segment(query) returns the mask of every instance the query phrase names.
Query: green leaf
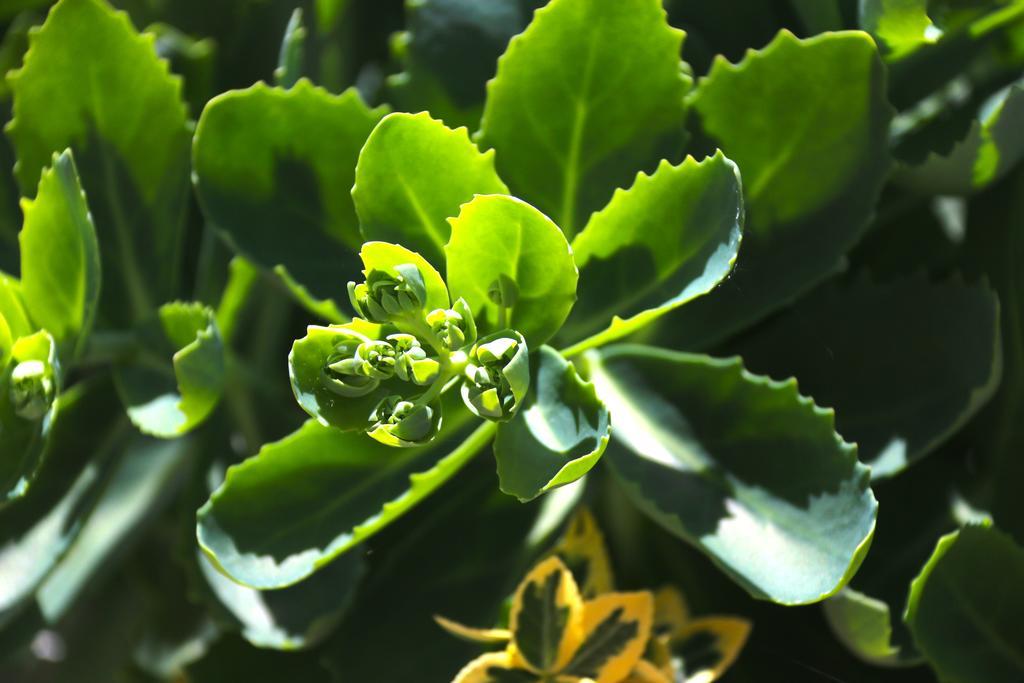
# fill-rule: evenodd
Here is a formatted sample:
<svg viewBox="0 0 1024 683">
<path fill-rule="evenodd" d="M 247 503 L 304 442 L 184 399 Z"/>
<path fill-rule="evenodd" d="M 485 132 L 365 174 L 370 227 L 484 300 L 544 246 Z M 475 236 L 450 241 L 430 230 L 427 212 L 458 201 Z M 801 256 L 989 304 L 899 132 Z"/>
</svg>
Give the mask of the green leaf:
<svg viewBox="0 0 1024 683">
<path fill-rule="evenodd" d="M 638 346 L 620 346 L 584 356 L 598 393 L 613 415 L 613 438 L 605 457 L 630 499 L 649 516 L 672 533 L 695 545 L 754 596 L 783 604 L 805 604 L 821 600 L 837 592 L 860 566 L 874 532 L 877 504 L 868 485 L 869 469 L 857 462 L 855 446 L 845 443 L 834 431 L 834 414 L 798 394 L 795 381 L 779 383 L 746 372 L 738 359 L 723 360 Z"/>
<path fill-rule="evenodd" d="M 452 130 L 425 113 L 414 114 L 394 113 L 384 118 L 373 131 L 360 154 L 352 194 L 364 238 L 401 244 L 424 255 L 429 261 L 440 264 L 444 262 L 444 248 L 451 232 L 446 220 L 459 214 L 459 207 L 478 194 L 506 194 L 508 189 L 494 171 L 494 151 L 481 152 L 473 143 L 464 128 Z"/>
<path fill-rule="evenodd" d="M 617 191 L 608 206 L 594 214 L 583 231 L 573 240 L 573 252 L 581 272 L 580 299 L 561 335 L 570 341 L 600 331 L 593 343 L 608 343 L 640 329 L 666 313 L 714 289 L 730 272 L 739 252 L 744 216 L 740 175 L 736 165 L 719 152 L 700 163 L 689 157 L 676 167 L 663 160 L 653 175 L 640 174 L 630 189 Z"/>
<path fill-rule="evenodd" d="M 893 666 L 900 665 L 903 652 L 900 647 L 894 644 L 892 637 L 892 619 L 889 606 L 885 601 L 877 599 L 848 587 L 846 587 L 823 603 L 824 613 L 833 631 L 841 642 L 852 652 L 861 659 L 877 666 Z"/>
<path fill-rule="evenodd" d="M 566 361 L 551 347 L 543 346 L 531 362 L 530 392 L 511 421 L 499 425 L 494 445 L 500 489 L 526 502 L 549 490 L 575 481 L 587 473 L 599 460 L 607 445 L 611 429 L 608 411 L 595 392 L 593 384 L 583 381 L 577 374 L 575 367 Z"/>
<path fill-rule="evenodd" d="M 899 182 L 913 189 L 936 194 L 969 194 L 994 182 L 1013 168 L 1024 156 L 1024 134 L 1019 123 L 1024 113 L 1024 81 L 1018 81 L 999 90 L 983 102 L 964 137 L 954 142 L 947 153 L 931 152 L 921 163 L 901 167 L 896 177 Z"/>
<path fill-rule="evenodd" d="M 992 397 L 1001 380 L 1002 362 L 998 299 L 988 287 L 971 287 L 958 282 L 932 284 L 919 277 L 878 285 L 863 281 L 820 289 L 748 336 L 730 350 L 741 354 L 751 371 L 776 377 L 796 377 L 803 391 L 819 403 L 835 408 L 837 429 L 847 440 L 857 443 L 861 460 L 871 466 L 874 479 L 894 475 L 928 454 L 963 427 Z"/>
<path fill-rule="evenodd" d="M 143 327 L 139 333 L 144 349 L 141 357 L 118 368 L 116 375 L 118 390 L 132 422 L 144 433 L 162 438 L 173 438 L 189 432 L 205 420 L 217 405 L 224 387 L 226 367 L 225 353 L 212 309 L 196 303 L 173 302 L 160 307 L 158 317 Z"/>
<path fill-rule="evenodd" d="M 31 322 L 25 309 L 22 284 L 16 279 L 0 272 L 0 314 L 5 320 L 10 330 L 12 338 L 16 340 L 20 337 L 29 335 L 38 329 Z"/>
<path fill-rule="evenodd" d="M 478 140 L 486 148 L 496 148 L 498 170 L 514 192 L 552 217 L 571 240 L 590 213 L 606 205 L 615 188 L 625 186 L 638 171 L 651 168 L 667 149 L 678 147 L 685 95 L 692 82 L 679 58 L 684 33 L 668 26 L 660 0 L 623 3 L 616 0 L 554 0 L 539 11 L 524 32 L 514 38 L 498 63 L 497 76 L 490 82 Z"/>
<path fill-rule="evenodd" d="M 1024 586 L 1019 579 L 1024 573 L 1024 550 L 1007 535 L 992 527 L 971 525 L 941 538 L 931 558 L 912 584 L 905 619 L 914 636 L 915 642 L 944 683 L 1011 683 L 1024 677 L 1024 630 L 1020 629 L 1019 616 L 1024 609 Z"/>
<path fill-rule="evenodd" d="M 23 200 L 24 226 L 20 234 L 22 285 L 23 296 L 34 322 L 51 333 L 60 347 L 73 356 L 82 348 L 91 330 L 99 299 L 101 275 L 99 251 L 96 234 L 70 151 L 54 156 L 53 166 L 42 174 L 36 198 Z"/>
<path fill-rule="evenodd" d="M 922 45 L 936 42 L 941 34 L 941 30 L 934 25 L 928 14 L 928 0 L 861 0 L 859 7 L 859 23 L 862 28 L 872 34 L 889 59 L 899 59 Z"/>
<path fill-rule="evenodd" d="M 200 117 L 193 146 L 193 160 L 197 192 L 205 215 L 235 249 L 266 269 L 280 269 L 314 298 L 346 301 L 345 283 L 356 271 L 355 253 L 362 242 L 352 201 L 347 190 L 353 183 L 358 152 L 386 108 L 368 109 L 354 88 L 335 96 L 303 79 L 289 90 L 258 84 L 244 90 L 227 92 L 211 100 Z"/>
<path fill-rule="evenodd" d="M 77 385 L 58 397 L 56 415 L 39 472 L 25 496 L 0 510 L 0 528 L 4 528 L 4 542 L 0 552 L 0 626 L 6 626 L 22 609 L 77 536 L 100 494 L 109 474 L 109 462 L 127 427 L 108 380 Z"/>
<path fill-rule="evenodd" d="M 306 578 L 332 560 L 402 516 L 456 473 L 488 441 L 495 427 L 486 423 L 459 445 L 441 437 L 426 447 L 398 451 L 359 434 L 325 427 L 311 420 L 297 431 L 279 441 L 265 445 L 255 457 L 229 469 L 226 480 L 197 514 L 197 535 L 202 548 L 218 568 L 235 581 L 259 589 L 283 588 Z M 448 410 L 449 433 L 457 432 L 460 421 L 454 410 Z"/>
<path fill-rule="evenodd" d="M 46 440 L 59 407 L 55 399 L 59 396 L 62 379 L 56 344 L 47 332 L 41 331 L 16 340 L 2 361 L 0 368 L 0 506 L 25 494 L 37 473 L 43 458 Z"/>
<path fill-rule="evenodd" d="M 342 617 L 354 598 L 365 570 L 364 557 L 354 553 L 342 557 L 308 579 L 289 588 L 275 591 L 259 591 L 236 583 L 217 571 L 206 557 L 197 551 L 197 561 L 203 576 L 217 598 L 241 626 L 243 638 L 257 647 L 290 650 L 312 647 L 322 641 Z"/>
<path fill-rule="evenodd" d="M 450 219 L 451 239 L 446 246 L 448 284 L 453 298 L 464 298 L 473 311 L 478 327 L 486 331 L 510 327 L 520 332 L 532 348 L 537 348 L 555 334 L 568 316 L 575 302 L 578 274 L 572 251 L 558 227 L 530 205 L 513 197 L 498 195 L 478 196 L 462 206 L 457 218 Z M 510 282 L 512 286 L 504 306 L 498 304 L 500 287 L 508 287 Z M 503 319 L 500 308 L 507 308 Z"/>
<path fill-rule="evenodd" d="M 24 195 L 31 196 L 53 154 L 72 148 L 97 226 L 106 283 L 101 294 L 101 318 L 114 325 L 141 321 L 159 302 L 173 296 L 177 281 L 188 196 L 188 156 L 190 133 L 181 96 L 181 82 L 154 52 L 154 36 L 137 34 L 125 13 L 116 12 L 101 0 L 62 0 L 53 7 L 40 31 L 32 33 L 23 68 L 9 76 L 14 96 L 13 119 L 6 129 L 17 153 L 16 174 Z"/>
<path fill-rule="evenodd" d="M 860 32 L 827 33 L 802 41 L 783 30 L 764 50 L 752 52 L 736 66 L 719 58 L 691 96 L 691 125 L 739 166 L 743 175 L 746 218 L 741 266 L 717 291 L 694 302 L 673 316 L 674 346 L 705 346 L 770 313 L 837 270 L 844 253 L 859 239 L 874 210 L 889 167 L 888 136 L 891 108 L 887 102 L 884 69 L 871 38 Z"/>
</svg>

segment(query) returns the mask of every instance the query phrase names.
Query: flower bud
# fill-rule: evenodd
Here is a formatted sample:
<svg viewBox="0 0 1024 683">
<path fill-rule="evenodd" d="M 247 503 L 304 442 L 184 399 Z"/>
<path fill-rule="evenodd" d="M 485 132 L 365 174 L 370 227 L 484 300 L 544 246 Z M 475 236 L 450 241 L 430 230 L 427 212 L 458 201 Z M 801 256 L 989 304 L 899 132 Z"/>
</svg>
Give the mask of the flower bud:
<svg viewBox="0 0 1024 683">
<path fill-rule="evenodd" d="M 323 382 L 330 391 L 346 398 L 354 398 L 364 396 L 374 391 L 380 385 L 380 377 L 367 374 L 366 370 L 368 366 L 372 371 L 372 365 L 358 355 L 359 349 L 371 341 L 361 335 L 351 332 L 349 337 L 335 346 L 334 351 L 329 357 L 322 373 Z"/>
<path fill-rule="evenodd" d="M 355 358 L 360 361 L 359 374 L 379 380 L 388 379 L 395 375 L 396 357 L 395 350 L 392 345 L 384 341 L 371 340 L 360 344 L 356 349 Z"/>
<path fill-rule="evenodd" d="M 437 340 L 449 351 L 455 351 L 473 343 L 476 338 L 477 330 L 472 312 L 465 300 L 461 298 L 456 301 L 451 309 L 436 309 L 427 315 L 426 320 Z"/>
<path fill-rule="evenodd" d="M 370 417 L 371 425 L 367 432 L 369 436 L 386 445 L 397 447 L 412 447 L 426 444 L 434 438 L 440 429 L 442 415 L 439 402 L 422 406 L 398 396 L 389 396 L 381 401 L 376 407 Z"/>
<path fill-rule="evenodd" d="M 13 370 L 10 377 L 10 399 L 13 405 L 16 415 L 26 420 L 39 420 L 48 412 L 55 396 L 55 388 L 52 374 L 44 362 L 37 360 L 27 360 L 18 364 Z"/>
<path fill-rule="evenodd" d="M 437 360 L 427 357 L 427 353 L 415 336 L 407 334 L 392 334 L 386 338 L 393 346 L 396 356 L 395 373 L 401 380 L 411 382 L 420 385 L 427 385 L 434 381 L 440 370 L 440 366 Z"/>
<path fill-rule="evenodd" d="M 362 317 L 371 322 L 383 324 L 392 321 L 394 317 L 400 316 L 421 311 L 426 300 L 426 286 L 419 270 L 414 264 L 402 264 L 394 267 L 392 272 L 372 270 L 367 274 L 366 281 L 360 285 L 350 281 L 348 288 L 350 300 L 354 308 Z"/>
<path fill-rule="evenodd" d="M 468 408 L 479 417 L 495 421 L 506 421 L 512 417 L 529 389 L 529 360 L 525 339 L 517 332 L 507 330 L 482 339 L 471 351 L 470 360 L 465 370 L 465 380 L 462 386 L 462 397 Z"/>
</svg>

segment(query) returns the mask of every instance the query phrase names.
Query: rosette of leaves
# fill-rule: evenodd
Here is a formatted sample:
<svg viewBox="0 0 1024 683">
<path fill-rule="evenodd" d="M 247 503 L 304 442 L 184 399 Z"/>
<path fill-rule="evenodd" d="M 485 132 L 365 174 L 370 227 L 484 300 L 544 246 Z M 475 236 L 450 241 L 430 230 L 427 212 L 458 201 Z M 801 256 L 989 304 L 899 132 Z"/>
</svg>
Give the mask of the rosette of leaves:
<svg viewBox="0 0 1024 683">
<path fill-rule="evenodd" d="M 720 64 L 696 85 L 679 55 L 684 33 L 668 25 L 661 3 L 555 0 L 536 12 L 527 29 L 511 40 L 486 91 L 480 129 L 474 137 L 422 113 L 387 113 L 370 132 L 347 137 L 354 149 L 353 220 L 361 240 L 361 278 L 336 259 L 334 282 L 349 280 L 350 319 L 312 327 L 293 346 L 289 365 L 294 393 L 310 422 L 233 469 L 198 514 L 198 541 L 215 565 L 237 581 L 265 589 L 292 584 L 369 538 L 438 489 L 480 450 L 492 443 L 501 489 L 525 502 L 580 479 L 611 453 L 610 472 L 640 510 L 712 557 L 729 575 L 758 597 L 792 605 L 818 601 L 840 590 L 860 564 L 872 537 L 877 507 L 855 449 L 835 433 L 833 416 L 787 384 L 747 373 L 741 363 L 644 347 L 610 346 L 672 314 L 692 339 L 717 339 L 767 314 L 829 275 L 866 224 L 888 163 L 885 131 L 890 117 L 878 55 L 866 35 L 849 31 L 803 40 L 786 33 L 736 65 Z M 197 166 L 198 188 L 233 185 L 236 193 L 217 197 L 223 218 L 259 211 L 291 185 L 271 179 L 271 189 L 246 197 L 239 174 L 221 174 L 213 163 Z M 227 145 L 266 150 L 265 140 L 246 134 L 242 109 L 234 126 L 210 126 L 226 102 L 203 113 L 195 154 L 210 161 Z M 773 121 L 793 113 L 793 97 L 807 83 L 846 82 L 840 102 L 823 86 L 810 91 L 822 135 L 806 136 L 793 127 L 780 136 Z M 325 169 L 338 163 L 311 129 L 290 132 L 302 162 L 325 188 Z M 274 251 L 287 273 L 325 272 L 324 252 L 298 254 L 290 247 Z M 724 294 L 747 226 L 755 231 L 741 285 Z M 624 63 L 620 46 L 597 36 L 644 36 Z M 683 156 L 683 124 L 690 126 L 693 156 Z M 784 267 L 799 244 L 801 268 Z M 843 217 L 823 228 L 819 218 L 830 211 Z M 736 116 L 757 102 L 758 117 Z M 568 71 L 556 74 L 548 68 L 553 58 Z"/>
</svg>

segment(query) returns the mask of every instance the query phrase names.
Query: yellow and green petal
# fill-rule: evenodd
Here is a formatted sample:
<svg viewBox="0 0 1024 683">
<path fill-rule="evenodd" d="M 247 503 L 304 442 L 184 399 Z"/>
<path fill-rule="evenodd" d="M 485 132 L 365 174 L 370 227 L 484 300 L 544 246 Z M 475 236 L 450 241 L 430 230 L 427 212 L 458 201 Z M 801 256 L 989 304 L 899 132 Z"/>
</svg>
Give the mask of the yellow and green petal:
<svg viewBox="0 0 1024 683">
<path fill-rule="evenodd" d="M 685 679 L 686 683 L 709 683 L 718 679 L 735 661 L 748 638 L 751 628 L 750 622 L 744 619 L 733 617 L 705 617 L 690 621 L 672 642 L 672 653 L 681 660 L 686 674 Z"/>
<path fill-rule="evenodd" d="M 479 628 L 467 626 L 439 615 L 435 615 L 434 619 L 437 624 L 451 635 L 470 642 L 485 644 L 506 644 L 511 638 L 511 631 L 507 629 L 493 628 Z"/>
<path fill-rule="evenodd" d="M 645 660 L 640 660 L 626 679 L 621 683 L 675 683 L 672 674 L 671 668 L 667 672 L 653 663 Z"/>
<path fill-rule="evenodd" d="M 656 635 L 667 635 L 673 638 L 680 633 L 690 619 L 690 612 L 684 596 L 680 590 L 673 586 L 663 586 L 656 591 L 654 597 L 654 625 L 653 630 Z"/>
<path fill-rule="evenodd" d="M 611 592 L 614 588 L 614 581 L 608 553 L 603 534 L 594 517 L 588 508 L 582 507 L 577 510 L 569 524 L 565 535 L 553 551 L 571 570 L 584 598 L 591 598 L 604 593 Z"/>
<path fill-rule="evenodd" d="M 592 678 L 598 683 L 618 683 L 627 677 L 641 659 L 650 637 L 653 618 L 653 596 L 648 592 L 609 593 L 586 602 L 584 606 L 584 639 L 568 664 L 561 673 L 584 678 Z"/>
<path fill-rule="evenodd" d="M 513 657 L 526 668 L 539 673 L 559 674 L 573 656 L 583 640 L 584 613 L 583 602 L 570 570 L 556 557 L 550 557 L 538 564 L 527 574 L 515 593 L 510 614 L 510 626 L 512 633 Z"/>
<path fill-rule="evenodd" d="M 468 664 L 457 674 L 452 683 L 539 683 L 541 679 L 535 673 L 515 667 L 512 655 L 507 651 L 489 653 L 482 655 Z"/>
</svg>

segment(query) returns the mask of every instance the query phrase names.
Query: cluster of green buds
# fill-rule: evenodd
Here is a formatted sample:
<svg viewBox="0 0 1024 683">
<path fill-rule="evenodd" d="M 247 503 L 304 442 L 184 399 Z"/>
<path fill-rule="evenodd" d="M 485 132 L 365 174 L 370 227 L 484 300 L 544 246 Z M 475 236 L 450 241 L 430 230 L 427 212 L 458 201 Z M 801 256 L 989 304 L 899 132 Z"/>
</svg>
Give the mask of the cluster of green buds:
<svg viewBox="0 0 1024 683">
<path fill-rule="evenodd" d="M 310 334 L 293 348 L 293 383 L 299 403 L 322 422 L 348 429 L 360 427 L 371 437 L 390 446 L 406 447 L 426 444 L 439 433 L 442 420 L 441 395 L 460 384 L 462 399 L 472 413 L 487 420 L 504 421 L 512 418 L 530 386 L 527 342 L 518 332 L 507 330 L 480 339 L 472 310 L 463 298 L 451 303 L 444 281 L 428 264 L 393 263 L 365 270 L 365 282 L 348 284 L 351 303 L 360 317 L 348 324 L 326 328 L 310 328 Z M 319 358 L 318 365 L 310 367 L 311 360 Z M 360 424 L 358 414 L 368 416 Z"/>
<path fill-rule="evenodd" d="M 471 350 L 468 362 L 464 370 L 465 380 L 462 386 L 462 396 L 467 406 L 478 416 L 495 421 L 505 421 L 511 418 L 529 389 L 529 363 L 526 342 L 517 332 L 506 330 L 482 340 Z"/>
<path fill-rule="evenodd" d="M 373 323 L 386 324 L 390 322 L 396 317 L 415 315 L 422 310 L 426 300 L 426 288 L 422 275 L 414 264 L 402 264 L 394 267 L 394 272 L 372 270 L 367 274 L 366 281 L 360 284 L 349 282 L 348 287 L 349 298 L 355 311 L 363 318 Z"/>
</svg>

